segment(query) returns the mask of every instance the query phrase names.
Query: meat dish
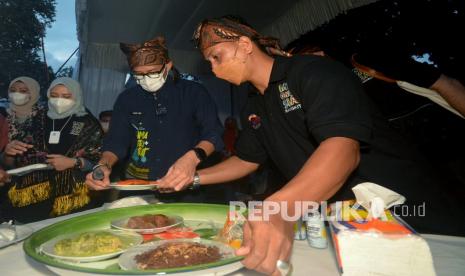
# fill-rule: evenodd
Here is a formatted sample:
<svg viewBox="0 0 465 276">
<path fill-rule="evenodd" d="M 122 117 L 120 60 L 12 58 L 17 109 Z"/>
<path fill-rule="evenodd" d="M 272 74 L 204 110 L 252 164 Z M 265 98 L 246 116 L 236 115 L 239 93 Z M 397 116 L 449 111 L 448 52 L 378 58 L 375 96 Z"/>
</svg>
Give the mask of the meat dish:
<svg viewBox="0 0 465 276">
<path fill-rule="evenodd" d="M 168 217 L 162 214 L 146 214 L 148 215 L 130 217 L 127 223 L 127 227 L 133 229 L 148 229 L 164 227 L 168 226 L 172 224 L 172 220 Z"/>
<path fill-rule="evenodd" d="M 197 242 L 171 242 L 161 245 L 156 248 L 135 256 L 135 260 L 140 270 L 141 269 L 155 269 L 176 268 L 204 264 L 219 261 L 222 257 L 219 248 L 215 246 L 204 245 Z"/>
</svg>

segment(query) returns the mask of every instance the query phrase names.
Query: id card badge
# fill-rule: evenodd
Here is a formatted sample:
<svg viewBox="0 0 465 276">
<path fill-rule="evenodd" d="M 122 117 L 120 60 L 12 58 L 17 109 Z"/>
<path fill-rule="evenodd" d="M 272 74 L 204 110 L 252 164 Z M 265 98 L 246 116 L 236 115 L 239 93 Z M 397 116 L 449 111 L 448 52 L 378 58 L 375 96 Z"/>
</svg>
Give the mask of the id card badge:
<svg viewBox="0 0 465 276">
<path fill-rule="evenodd" d="M 61 135 L 60 131 L 51 131 L 50 133 L 49 140 L 49 144 L 58 144 L 60 139 L 60 133 Z"/>
</svg>

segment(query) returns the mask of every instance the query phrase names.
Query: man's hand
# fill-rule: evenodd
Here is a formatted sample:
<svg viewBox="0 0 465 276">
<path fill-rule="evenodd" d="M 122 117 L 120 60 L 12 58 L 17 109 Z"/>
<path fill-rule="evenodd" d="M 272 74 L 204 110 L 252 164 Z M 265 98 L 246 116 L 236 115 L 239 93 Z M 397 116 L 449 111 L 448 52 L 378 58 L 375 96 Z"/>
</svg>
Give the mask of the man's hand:
<svg viewBox="0 0 465 276">
<path fill-rule="evenodd" d="M 279 213 L 270 217 L 269 221 L 248 221 L 244 226 L 244 237 L 242 247 L 235 251 L 238 256 L 245 256 L 245 258 L 242 262 L 247 268 L 255 270 L 268 275 L 281 275 L 277 267 L 277 261 L 280 260 L 285 262 L 289 262 L 294 238 L 294 222 L 290 221 L 285 221 Z"/>
<path fill-rule="evenodd" d="M 160 179 L 158 187 L 161 192 L 167 192 L 180 191 L 186 188 L 193 182 L 193 178 L 195 173 L 196 167 L 200 161 L 192 150 L 187 152 L 187 153 L 176 161 L 169 169 L 167 173 L 164 177 Z"/>
<path fill-rule="evenodd" d="M 73 168 L 75 165 L 76 160 L 74 158 L 70 158 L 62 155 L 56 154 L 48 154 L 47 157 L 46 163 L 47 163 L 53 167 L 56 171 L 63 171 L 67 169 Z"/>
<path fill-rule="evenodd" d="M 11 156 L 21 155 L 29 149 L 33 147 L 33 145 L 28 144 L 21 142 L 17 140 L 14 140 L 12 141 L 6 145 L 5 150 L 5 154 Z"/>
<path fill-rule="evenodd" d="M 86 177 L 86 184 L 90 189 L 97 190 L 101 190 L 108 189 L 110 184 L 110 179 L 111 169 L 104 165 L 103 166 L 99 166 L 97 169 L 101 170 L 103 172 L 104 178 L 101 180 L 97 180 L 93 178 L 93 172 L 88 173 Z"/>
</svg>

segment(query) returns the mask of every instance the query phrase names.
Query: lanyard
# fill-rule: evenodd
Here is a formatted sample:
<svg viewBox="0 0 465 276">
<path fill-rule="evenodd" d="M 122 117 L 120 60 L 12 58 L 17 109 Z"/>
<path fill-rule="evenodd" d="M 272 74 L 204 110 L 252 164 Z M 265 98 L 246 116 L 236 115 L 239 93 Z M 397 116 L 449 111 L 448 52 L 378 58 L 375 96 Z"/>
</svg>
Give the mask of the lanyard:
<svg viewBox="0 0 465 276">
<path fill-rule="evenodd" d="M 52 130 L 50 133 L 49 140 L 49 144 L 58 144 L 60 139 L 61 133 L 66 126 L 69 122 L 71 119 L 73 115 L 72 114 L 69 118 L 60 130 L 61 131 L 55 131 L 55 125 L 54 123 L 55 119 L 52 119 Z"/>
<path fill-rule="evenodd" d="M 72 118 L 74 114 L 69 117 L 69 118 L 60 130 L 59 132 L 61 133 L 66 126 L 69 122 L 71 118 Z M 55 125 L 54 123 L 55 119 L 52 119 L 52 131 L 55 131 Z"/>
</svg>

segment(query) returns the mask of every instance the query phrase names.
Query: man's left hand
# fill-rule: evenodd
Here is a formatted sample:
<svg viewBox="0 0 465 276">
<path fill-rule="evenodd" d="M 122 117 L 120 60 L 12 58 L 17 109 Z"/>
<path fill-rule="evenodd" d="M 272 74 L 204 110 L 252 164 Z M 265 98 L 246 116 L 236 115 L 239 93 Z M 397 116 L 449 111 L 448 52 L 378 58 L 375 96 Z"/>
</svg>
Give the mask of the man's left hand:
<svg viewBox="0 0 465 276">
<path fill-rule="evenodd" d="M 248 221 L 244 226 L 244 235 L 243 246 L 236 251 L 236 254 L 240 256 L 246 256 L 242 262 L 246 267 L 268 275 L 273 275 L 277 276 L 281 274 L 277 267 L 278 260 L 289 262 L 294 238 L 294 221 L 285 221 L 280 214 L 270 216 L 269 221 Z"/>
<path fill-rule="evenodd" d="M 158 189 L 162 192 L 169 192 L 180 191 L 186 188 L 193 182 L 193 178 L 198 164 L 200 162 L 197 157 L 193 151 L 189 151 L 176 161 L 169 169 L 167 173 L 164 177 L 160 179 L 158 185 Z"/>
</svg>

